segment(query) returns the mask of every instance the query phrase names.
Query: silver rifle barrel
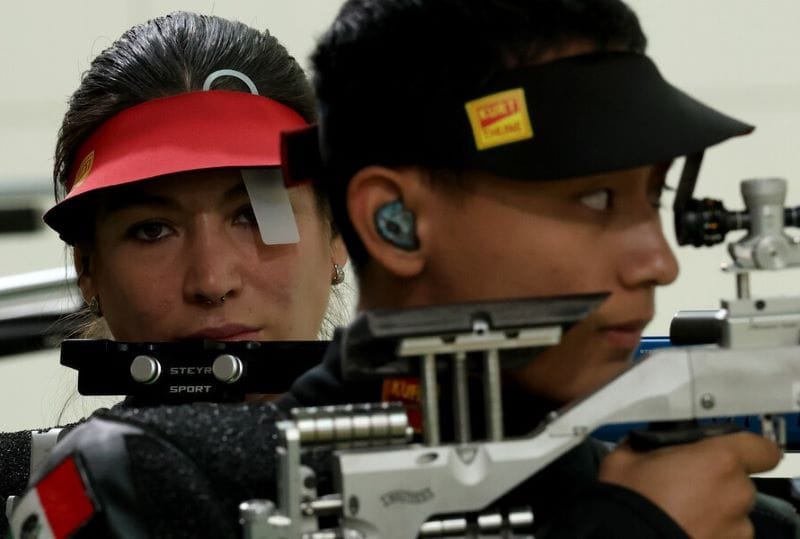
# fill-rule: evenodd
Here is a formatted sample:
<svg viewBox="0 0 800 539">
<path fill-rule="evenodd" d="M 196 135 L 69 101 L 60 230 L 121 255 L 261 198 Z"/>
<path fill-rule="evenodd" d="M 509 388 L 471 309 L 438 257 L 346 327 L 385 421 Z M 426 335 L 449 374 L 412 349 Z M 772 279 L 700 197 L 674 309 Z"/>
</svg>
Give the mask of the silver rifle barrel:
<svg viewBox="0 0 800 539">
<path fill-rule="evenodd" d="M 0 277 L 0 320 L 4 320 L 46 314 L 65 314 L 76 311 L 82 304 L 82 300 L 76 286 L 77 278 L 74 268 L 70 267 L 58 267 L 32 272 Z"/>
</svg>

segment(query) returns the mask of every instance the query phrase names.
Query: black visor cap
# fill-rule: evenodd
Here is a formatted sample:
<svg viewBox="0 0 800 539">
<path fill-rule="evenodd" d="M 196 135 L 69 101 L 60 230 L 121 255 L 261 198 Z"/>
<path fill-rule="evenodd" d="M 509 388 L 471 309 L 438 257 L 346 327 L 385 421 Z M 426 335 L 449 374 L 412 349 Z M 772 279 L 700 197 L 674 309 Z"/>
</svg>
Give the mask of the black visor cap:
<svg viewBox="0 0 800 539">
<path fill-rule="evenodd" d="M 544 64 L 504 72 L 489 83 L 475 99 L 516 88 L 523 89 L 532 131 L 531 137 L 481 150 L 476 147 L 473 131 L 465 112 L 462 128 L 471 146 L 460 167 L 487 171 L 502 176 L 525 180 L 547 180 L 590 175 L 669 161 L 675 158 L 696 153 L 732 137 L 751 133 L 753 127 L 723 114 L 703 104 L 666 82 L 650 59 L 640 54 L 619 52 L 576 56 Z"/>
</svg>

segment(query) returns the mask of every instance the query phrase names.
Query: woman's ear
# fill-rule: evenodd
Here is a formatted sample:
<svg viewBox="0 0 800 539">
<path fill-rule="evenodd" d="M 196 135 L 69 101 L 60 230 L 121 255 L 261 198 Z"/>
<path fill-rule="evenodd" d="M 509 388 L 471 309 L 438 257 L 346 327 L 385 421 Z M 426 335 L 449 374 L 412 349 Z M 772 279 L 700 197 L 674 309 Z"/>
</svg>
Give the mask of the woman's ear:
<svg viewBox="0 0 800 539">
<path fill-rule="evenodd" d="M 77 246 L 73 247 L 73 261 L 77 276 L 77 280 L 83 299 L 88 304 L 98 295 L 91 268 L 91 260 L 87 249 L 83 249 Z"/>
<path fill-rule="evenodd" d="M 395 169 L 377 166 L 369 166 L 357 172 L 351 179 L 348 186 L 347 201 L 348 213 L 353 226 L 373 261 L 394 276 L 404 278 L 416 276 L 423 270 L 426 260 L 426 245 L 420 235 L 421 207 L 421 171 L 413 168 Z"/>
<path fill-rule="evenodd" d="M 337 234 L 331 241 L 331 254 L 332 262 L 336 264 L 340 267 L 344 267 L 348 260 L 348 254 L 343 240 L 340 234 Z"/>
</svg>

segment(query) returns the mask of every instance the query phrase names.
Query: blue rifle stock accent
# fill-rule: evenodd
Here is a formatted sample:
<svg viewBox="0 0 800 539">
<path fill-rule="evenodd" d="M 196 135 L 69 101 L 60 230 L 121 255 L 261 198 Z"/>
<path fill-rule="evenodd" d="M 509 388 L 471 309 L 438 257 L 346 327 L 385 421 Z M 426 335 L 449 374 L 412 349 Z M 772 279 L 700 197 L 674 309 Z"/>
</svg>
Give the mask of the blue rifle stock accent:
<svg viewBox="0 0 800 539">
<path fill-rule="evenodd" d="M 630 423 L 624 424 L 607 425 L 595 431 L 592 436 L 601 440 L 616 443 L 620 441 L 632 430 L 647 428 L 647 423 Z M 786 419 L 786 450 L 800 450 L 800 414 L 787 414 Z M 634 362 L 639 361 L 650 352 L 657 349 L 672 346 L 669 337 L 643 337 L 634 355 Z M 734 422 L 744 429 L 753 432 L 760 433 L 760 424 L 758 416 L 741 416 L 737 417 L 724 418 L 698 421 L 702 425 L 723 422 Z"/>
</svg>

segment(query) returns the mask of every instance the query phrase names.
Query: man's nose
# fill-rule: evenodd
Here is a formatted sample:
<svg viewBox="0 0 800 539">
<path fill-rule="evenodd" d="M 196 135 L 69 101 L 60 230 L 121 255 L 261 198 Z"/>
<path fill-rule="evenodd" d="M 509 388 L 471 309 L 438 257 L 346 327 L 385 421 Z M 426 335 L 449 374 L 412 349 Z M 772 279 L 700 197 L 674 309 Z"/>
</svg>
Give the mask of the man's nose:
<svg viewBox="0 0 800 539">
<path fill-rule="evenodd" d="M 677 260 L 664 235 L 660 220 L 656 219 L 648 219 L 641 221 L 626 231 L 623 241 L 623 255 L 619 260 L 619 271 L 622 282 L 627 287 L 634 288 L 640 286 L 653 286 L 671 284 L 678 276 L 678 265 Z"/>
</svg>

